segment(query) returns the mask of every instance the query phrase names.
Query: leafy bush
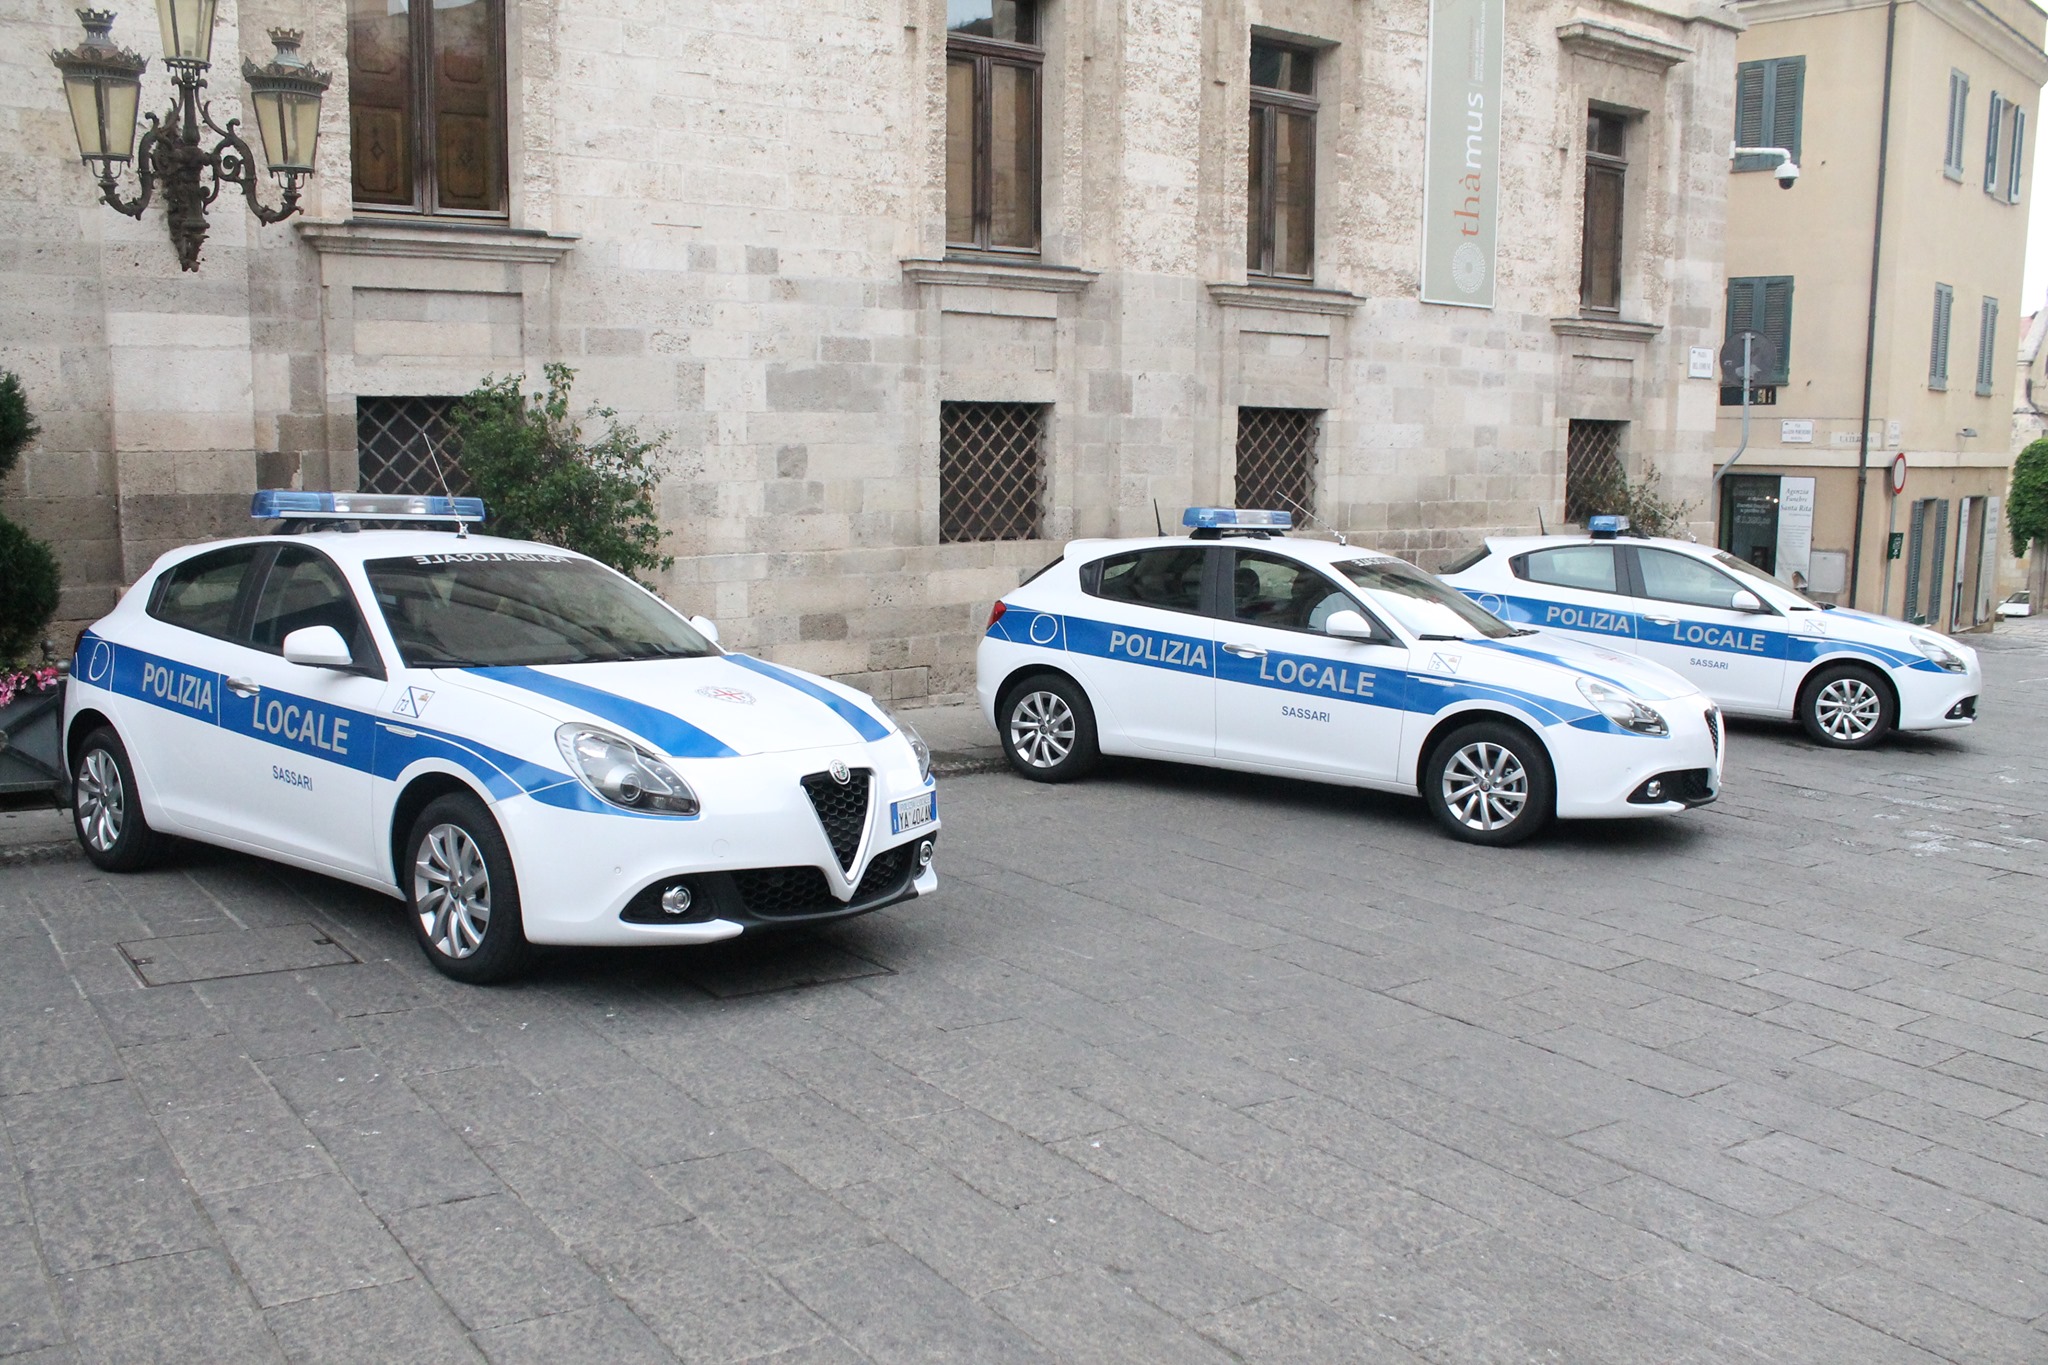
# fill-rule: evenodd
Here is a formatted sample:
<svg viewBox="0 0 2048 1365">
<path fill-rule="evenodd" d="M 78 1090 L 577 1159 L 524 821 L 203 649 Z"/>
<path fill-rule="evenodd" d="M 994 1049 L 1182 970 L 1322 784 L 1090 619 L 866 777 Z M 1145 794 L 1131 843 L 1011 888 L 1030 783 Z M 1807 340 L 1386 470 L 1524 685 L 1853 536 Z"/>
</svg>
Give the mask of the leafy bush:
<svg viewBox="0 0 2048 1365">
<path fill-rule="evenodd" d="M 632 426 L 619 424 L 612 408 L 593 408 L 585 419 L 603 421 L 604 433 L 596 442 L 584 443 L 579 423 L 568 416 L 574 372 L 562 364 L 546 366 L 547 392 L 526 395 L 517 376 L 490 377 L 460 401 L 450 415 L 458 461 L 487 506 L 492 534 L 535 540 L 578 551 L 630 575 L 670 567 L 674 557 L 662 554 L 655 496 L 661 470 L 647 458 L 661 447 L 664 437 L 645 438 Z"/>
<path fill-rule="evenodd" d="M 1632 479 L 1619 467 L 1584 492 L 1584 505 L 1600 513 L 1627 516 L 1632 529 L 1650 536 L 1675 536 L 1683 534 L 1689 519 L 1698 506 L 1697 502 L 1674 500 L 1665 493 L 1661 476 L 1654 464 L 1644 461 L 1639 478 Z"/>
<path fill-rule="evenodd" d="M 2031 545 L 2048 546 L 2048 436 L 2030 443 L 2015 460 L 2005 511 L 2015 558 L 2025 558 Z"/>
<path fill-rule="evenodd" d="M 0 665 L 23 659 L 38 645 L 58 602 L 59 572 L 50 548 L 12 522 L 0 517 Z M 19 378 L 11 372 L 0 371 L 0 478 L 7 476 L 39 429 L 29 411 Z"/>
</svg>

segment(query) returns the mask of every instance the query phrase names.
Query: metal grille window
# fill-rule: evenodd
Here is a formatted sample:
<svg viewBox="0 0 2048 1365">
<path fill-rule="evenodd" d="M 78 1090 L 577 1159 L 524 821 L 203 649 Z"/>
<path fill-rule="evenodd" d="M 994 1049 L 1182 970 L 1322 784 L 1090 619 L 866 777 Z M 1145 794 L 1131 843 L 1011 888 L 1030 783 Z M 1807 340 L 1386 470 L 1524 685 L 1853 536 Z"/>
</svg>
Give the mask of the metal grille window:
<svg viewBox="0 0 2048 1365">
<path fill-rule="evenodd" d="M 1626 119 L 1620 114 L 1592 108 L 1588 113 L 1582 253 L 1582 308 L 1588 312 L 1618 314 L 1620 307 L 1624 221 L 1623 217 L 1626 171 Z"/>
<path fill-rule="evenodd" d="M 1315 410 L 1239 407 L 1234 500 L 1237 507 L 1285 510 L 1299 515 L 1311 512 L 1320 411 Z"/>
<path fill-rule="evenodd" d="M 1583 524 L 1589 516 L 1616 511 L 1625 492 L 1626 470 L 1623 452 L 1626 422 L 1582 419 L 1573 419 L 1569 422 L 1566 458 L 1565 518 Z"/>
<path fill-rule="evenodd" d="M 1043 408 L 1029 403 L 946 402 L 941 405 L 940 477 L 940 541 L 957 542 L 1037 539 L 1041 534 L 1041 505 L 1044 480 L 1042 444 Z"/>
<path fill-rule="evenodd" d="M 1247 267 L 1252 273 L 1307 278 L 1313 273 L 1313 229 L 1317 100 L 1314 94 L 1314 53 L 1256 39 L 1251 43 Z"/>
<path fill-rule="evenodd" d="M 453 452 L 453 433 L 446 418 L 459 399 L 454 397 L 377 397 L 357 398 L 358 492 L 405 494 L 445 493 L 465 496 L 474 490 Z"/>
</svg>

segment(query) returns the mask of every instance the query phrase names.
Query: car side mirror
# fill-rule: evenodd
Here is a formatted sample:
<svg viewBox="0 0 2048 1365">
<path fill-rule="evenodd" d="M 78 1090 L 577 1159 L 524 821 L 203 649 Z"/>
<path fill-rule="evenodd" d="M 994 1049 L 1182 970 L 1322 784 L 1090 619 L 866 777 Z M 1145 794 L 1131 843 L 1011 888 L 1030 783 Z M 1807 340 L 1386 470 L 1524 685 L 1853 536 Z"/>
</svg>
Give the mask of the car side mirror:
<svg viewBox="0 0 2048 1365">
<path fill-rule="evenodd" d="M 1738 590 L 1731 598 L 1730 608 L 1733 610 L 1752 613 L 1760 613 L 1766 610 L 1763 603 L 1757 595 L 1747 590 Z"/>
<path fill-rule="evenodd" d="M 689 617 L 689 624 L 716 646 L 719 642 L 719 633 L 716 624 L 704 616 L 698 615 Z"/>
<path fill-rule="evenodd" d="M 351 653 L 341 634 L 333 626 L 320 625 L 303 628 L 289 633 L 283 641 L 283 655 L 290 662 L 306 666 L 336 669 L 349 669 L 355 666 Z"/>
<path fill-rule="evenodd" d="M 1349 608 L 1332 613 L 1326 620 L 1323 629 L 1328 635 L 1339 638 L 1372 641 L 1380 638 L 1379 633 L 1360 612 Z"/>
</svg>

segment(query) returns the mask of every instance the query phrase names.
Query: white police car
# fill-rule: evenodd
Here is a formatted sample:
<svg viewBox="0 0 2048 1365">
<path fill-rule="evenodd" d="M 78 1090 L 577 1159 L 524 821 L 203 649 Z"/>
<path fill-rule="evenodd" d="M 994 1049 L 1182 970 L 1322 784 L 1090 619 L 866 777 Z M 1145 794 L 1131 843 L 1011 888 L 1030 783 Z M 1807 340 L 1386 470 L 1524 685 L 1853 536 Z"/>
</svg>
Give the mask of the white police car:
<svg viewBox="0 0 2048 1365">
<path fill-rule="evenodd" d="M 1975 718 L 1983 680 L 1976 651 L 1945 636 L 1886 617 L 1818 604 L 1773 576 L 1713 547 L 1660 538 L 1621 538 L 1626 518 L 1594 517 L 1588 535 L 1488 539 L 1481 550 L 1454 564 L 1443 578 L 1502 619 L 1572 634 L 1660 663 L 1691 679 L 1730 714 L 1800 721 L 1815 740 L 1834 747 L 1861 748 L 1878 744 L 1893 728 L 1918 731 L 1968 726 Z"/>
<path fill-rule="evenodd" d="M 1722 763 L 1718 712 L 1696 688 L 1666 670 L 1607 650 L 1506 625 L 1409 563 L 1335 542 L 1284 538 L 1288 513 L 1196 508 L 1184 514 L 1192 537 L 1070 542 L 1061 558 L 995 604 L 978 655 L 978 695 L 1018 773 L 1040 781 L 1062 781 L 1088 772 L 1101 753 L 1145 756 L 1423 795 L 1450 833 L 1480 844 L 1514 844 L 1556 817 L 1618 817 L 1677 811 L 1716 798 Z"/>
<path fill-rule="evenodd" d="M 853 916 L 937 889 L 932 860 L 938 825 L 928 752 L 920 739 L 850 688 L 719 648 L 711 622 L 684 618 L 630 580 L 586 557 L 543 544 L 466 534 L 484 512 L 477 500 L 264 491 L 252 513 L 303 532 L 189 546 L 167 554 L 78 642 L 65 713 L 77 832 L 89 858 L 108 871 L 140 867 L 174 834 L 261 855 L 403 897 L 429 960 L 455 978 L 487 982 L 516 972 L 529 944 L 658 945 L 705 943 L 755 928 Z M 453 523 L 457 529 L 355 529 L 356 519 Z"/>
</svg>

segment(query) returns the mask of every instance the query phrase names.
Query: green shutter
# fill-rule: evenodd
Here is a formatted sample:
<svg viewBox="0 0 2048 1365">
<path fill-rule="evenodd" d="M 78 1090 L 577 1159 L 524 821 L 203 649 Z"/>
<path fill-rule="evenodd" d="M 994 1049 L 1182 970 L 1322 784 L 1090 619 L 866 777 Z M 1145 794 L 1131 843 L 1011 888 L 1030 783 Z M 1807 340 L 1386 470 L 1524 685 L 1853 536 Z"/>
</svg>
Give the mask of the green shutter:
<svg viewBox="0 0 2048 1365">
<path fill-rule="evenodd" d="M 1745 331 L 1754 330 L 1755 305 L 1755 280 L 1746 278 L 1731 278 L 1728 282 L 1727 319 L 1724 340 L 1732 340 Z"/>
<path fill-rule="evenodd" d="M 1804 56 L 1778 58 L 1772 63 L 1773 73 L 1771 140 L 1767 145 L 1786 148 L 1796 161 L 1801 155 L 1801 138 L 1803 119 L 1803 94 Z"/>
<path fill-rule="evenodd" d="M 1998 304 L 1996 300 L 1988 297 L 1982 300 L 1980 315 L 1980 347 L 1976 386 L 1976 396 L 1991 396 L 1994 387 L 1996 358 L 1996 343 Z"/>
<path fill-rule="evenodd" d="M 2012 110 L 2012 126 L 2008 178 L 2004 196 L 2007 203 L 2016 203 L 2020 201 L 2023 178 L 2023 155 L 2025 140 L 2026 110 L 2015 106 Z"/>
<path fill-rule="evenodd" d="M 1949 338 L 1953 299 L 1952 286 L 1936 283 L 1933 313 L 1928 388 L 1940 391 L 1947 389 Z"/>
<path fill-rule="evenodd" d="M 1742 63 L 1738 68 L 1735 143 L 1747 147 L 1783 147 L 1798 158 L 1803 121 L 1803 94 L 1804 56 L 1797 56 Z M 1778 158 L 1751 154 L 1737 157 L 1732 168 L 1737 172 L 1776 170 Z"/>
<path fill-rule="evenodd" d="M 1960 181 L 1963 176 L 1963 161 L 1967 122 L 1968 78 L 1961 71 L 1951 70 L 1950 97 L 1944 167 L 1944 174 L 1949 178 Z"/>
<path fill-rule="evenodd" d="M 1759 283 L 1758 331 L 1775 341 L 1778 352 L 1778 362 L 1774 371 L 1766 376 L 1766 383 L 1785 384 L 1789 382 L 1793 280 L 1790 276 L 1762 278 Z"/>
<path fill-rule="evenodd" d="M 1999 94 L 1994 90 L 1990 96 L 1987 115 L 1987 135 L 1983 189 L 1988 194 L 1997 193 L 2000 186 L 1999 157 L 2004 106 Z"/>
</svg>

